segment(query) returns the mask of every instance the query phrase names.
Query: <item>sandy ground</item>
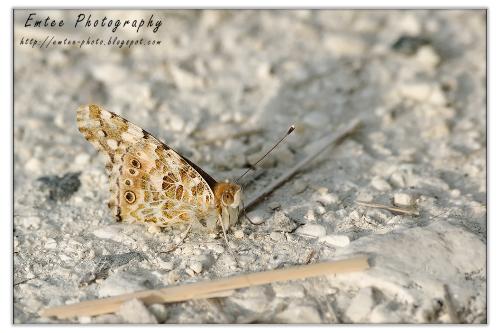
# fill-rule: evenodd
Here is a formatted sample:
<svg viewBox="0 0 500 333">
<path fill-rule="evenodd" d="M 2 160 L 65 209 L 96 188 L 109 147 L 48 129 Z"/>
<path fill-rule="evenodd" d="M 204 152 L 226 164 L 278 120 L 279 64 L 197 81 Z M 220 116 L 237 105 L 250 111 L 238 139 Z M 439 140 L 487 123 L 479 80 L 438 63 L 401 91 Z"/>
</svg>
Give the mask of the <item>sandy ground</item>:
<svg viewBox="0 0 500 333">
<path fill-rule="evenodd" d="M 17 45 L 23 36 L 88 37 L 91 30 L 104 38 L 112 34 L 106 29 L 76 30 L 69 23 L 78 12 L 36 11 L 41 16 L 64 18 L 68 24 L 61 28 L 23 28 L 27 12 L 15 13 L 14 81 L 14 323 L 120 323 L 124 322 L 163 323 L 410 323 L 486 323 L 486 114 L 485 11 L 241 11 L 152 11 L 164 21 L 157 35 L 147 31 L 142 35 L 162 40 L 161 47 L 56 47 L 40 49 Z M 204 168 L 217 179 L 235 179 L 294 122 L 298 130 L 262 164 L 263 171 L 244 189 L 249 197 L 310 153 L 320 138 L 359 117 L 365 126 L 338 146 L 321 155 L 303 171 L 249 213 L 256 226 L 243 219 L 227 235 L 240 265 L 235 265 L 221 236 L 190 234 L 175 251 L 167 252 L 181 237 L 180 232 L 149 230 L 146 226 L 117 224 L 107 207 L 108 186 L 103 159 L 76 129 L 75 111 L 79 105 L 95 102 L 148 130 Z M 40 317 L 37 313 L 42 308 L 124 293 L 300 264 L 345 258 L 361 253 L 370 255 L 373 268 L 364 272 L 281 283 L 239 290 L 231 297 L 146 307 L 140 302 L 126 303 L 117 314 L 61 320 Z M 420 212 L 416 217 L 358 205 L 357 200 L 412 207 Z M 106 12 L 94 12 L 95 17 L 148 18 L 152 12 Z M 122 30 L 117 36 L 134 39 L 136 32 Z M 446 303 L 445 286 L 449 289 L 450 302 Z M 237 136 L 255 128 L 258 132 Z"/>
</svg>

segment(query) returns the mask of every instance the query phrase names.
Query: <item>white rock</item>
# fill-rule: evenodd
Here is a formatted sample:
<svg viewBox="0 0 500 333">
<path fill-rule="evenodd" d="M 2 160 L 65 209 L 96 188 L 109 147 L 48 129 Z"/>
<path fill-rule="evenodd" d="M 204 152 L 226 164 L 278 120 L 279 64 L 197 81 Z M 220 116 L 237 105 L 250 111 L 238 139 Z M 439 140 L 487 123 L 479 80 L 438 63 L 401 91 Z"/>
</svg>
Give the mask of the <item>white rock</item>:
<svg viewBox="0 0 500 333">
<path fill-rule="evenodd" d="M 270 238 L 275 241 L 284 241 L 286 238 L 282 232 L 281 232 L 274 231 L 270 233 Z"/>
<path fill-rule="evenodd" d="M 328 244 L 328 245 L 336 247 L 345 247 L 349 245 L 350 244 L 350 240 L 348 236 L 344 235 L 338 235 L 331 234 L 324 236 L 319 239 L 319 242 Z"/>
<path fill-rule="evenodd" d="M 46 243 L 45 241 L 44 248 L 47 249 L 53 249 L 57 248 L 58 245 L 55 239 L 51 238 L 47 238 Z"/>
<path fill-rule="evenodd" d="M 103 297 L 114 296 L 122 294 L 136 291 L 146 289 L 147 276 L 133 274 L 126 272 L 119 271 L 107 278 L 100 286 L 98 293 L 99 297 Z"/>
<path fill-rule="evenodd" d="M 419 62 L 425 66 L 429 68 L 433 68 L 437 66 L 441 60 L 439 56 L 431 46 L 422 46 L 417 52 L 415 56 L 415 59 Z"/>
<path fill-rule="evenodd" d="M 39 172 L 41 168 L 41 165 L 38 159 L 34 158 L 30 158 L 26 163 L 24 166 L 25 170 L 31 172 Z"/>
<path fill-rule="evenodd" d="M 234 233 L 234 237 L 238 239 L 240 239 L 244 238 L 244 234 L 243 230 L 239 229 L 240 230 L 235 230 Z"/>
<path fill-rule="evenodd" d="M 90 157 L 89 155 L 84 153 L 79 153 L 75 158 L 75 163 L 79 165 L 87 165 L 89 163 Z"/>
<path fill-rule="evenodd" d="M 446 98 L 441 89 L 435 85 L 424 83 L 412 82 L 414 83 L 410 83 L 402 84 L 399 88 L 399 92 L 403 97 L 412 99 L 418 101 L 438 105 L 444 105 L 447 103 Z"/>
<path fill-rule="evenodd" d="M 387 304 L 380 304 L 376 306 L 375 306 L 371 312 L 368 319 L 370 323 L 379 323 L 383 324 L 388 323 L 397 323 L 401 322 L 401 318 L 398 318 L 397 312 L 392 309 L 388 308 Z"/>
<path fill-rule="evenodd" d="M 212 244 L 208 247 L 216 253 L 221 254 L 225 251 L 225 249 L 222 245 L 216 244 Z"/>
<path fill-rule="evenodd" d="M 39 228 L 41 223 L 41 219 L 37 216 L 27 216 L 29 217 L 21 218 L 19 219 L 19 223 L 25 228 L 30 228 L 37 229 Z"/>
<path fill-rule="evenodd" d="M 148 307 L 149 312 L 153 314 L 156 318 L 159 324 L 160 323 L 164 323 L 168 317 L 168 312 L 166 306 L 162 304 L 153 304 L 149 306 Z"/>
<path fill-rule="evenodd" d="M 373 297 L 373 293 L 372 288 L 368 287 L 360 290 L 356 296 L 352 300 L 350 304 L 345 313 L 354 323 L 361 323 L 365 322 L 373 307 L 375 302 Z"/>
<path fill-rule="evenodd" d="M 272 203 L 271 201 L 268 205 L 268 207 L 272 210 L 273 210 L 277 209 L 281 207 L 281 203 L 274 201 Z"/>
<path fill-rule="evenodd" d="M 304 225 L 299 227 L 296 231 L 297 234 L 316 238 L 323 236 L 326 234 L 326 229 L 324 226 L 317 224 L 312 223 L 308 223 Z"/>
<path fill-rule="evenodd" d="M 172 114 L 170 118 L 170 126 L 172 130 L 177 132 L 181 132 L 184 127 L 184 120 L 180 117 L 176 115 Z"/>
<path fill-rule="evenodd" d="M 276 297 L 286 298 L 289 297 L 300 298 L 304 297 L 305 292 L 303 286 L 299 284 L 283 283 L 279 283 L 281 284 L 274 284 L 273 287 Z"/>
<path fill-rule="evenodd" d="M 153 314 L 149 312 L 145 305 L 140 301 L 136 299 L 131 300 L 126 302 L 121 305 L 117 313 L 126 323 L 137 324 L 157 324 L 158 322 L 156 318 Z"/>
<path fill-rule="evenodd" d="M 156 234 L 161 233 L 161 227 L 157 225 L 153 224 L 154 225 L 149 226 L 147 230 L 148 230 L 149 233 Z"/>
<path fill-rule="evenodd" d="M 201 273 L 203 269 L 203 264 L 201 262 L 197 261 L 190 264 L 190 268 L 197 274 Z"/>
<path fill-rule="evenodd" d="M 321 317 L 318 310 L 311 306 L 298 306 L 290 305 L 287 309 L 280 313 L 276 315 L 276 320 L 281 323 L 301 324 L 299 323 L 308 324 L 321 323 Z"/>
<path fill-rule="evenodd" d="M 296 180 L 293 185 L 293 189 L 296 195 L 304 191 L 307 187 L 307 183 L 303 181 L 299 180 Z"/>
<path fill-rule="evenodd" d="M 372 179 L 371 184 L 376 190 L 384 192 L 390 191 L 392 188 L 390 184 L 385 180 L 382 178 L 377 176 Z"/>
<path fill-rule="evenodd" d="M 415 203 L 415 199 L 413 195 L 407 193 L 399 192 L 394 194 L 394 204 L 398 206 L 410 206 L 414 204 Z"/>
</svg>

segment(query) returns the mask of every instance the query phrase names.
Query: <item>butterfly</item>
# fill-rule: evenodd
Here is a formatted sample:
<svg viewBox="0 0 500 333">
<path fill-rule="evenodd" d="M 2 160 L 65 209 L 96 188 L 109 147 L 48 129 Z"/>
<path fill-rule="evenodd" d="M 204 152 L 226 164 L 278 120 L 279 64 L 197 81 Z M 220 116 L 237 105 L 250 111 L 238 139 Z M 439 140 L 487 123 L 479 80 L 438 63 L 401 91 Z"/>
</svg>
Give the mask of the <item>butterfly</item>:
<svg viewBox="0 0 500 333">
<path fill-rule="evenodd" d="M 224 232 L 237 222 L 242 204 L 242 187 L 235 183 L 217 181 L 198 166 L 138 126 L 121 117 L 94 104 L 79 107 L 77 111 L 77 121 L 78 129 L 90 143 L 107 157 L 106 169 L 108 173 L 111 196 L 108 205 L 118 221 L 127 222 L 151 223 L 161 226 L 174 226 L 182 224 L 214 230 L 220 225 Z"/>
</svg>

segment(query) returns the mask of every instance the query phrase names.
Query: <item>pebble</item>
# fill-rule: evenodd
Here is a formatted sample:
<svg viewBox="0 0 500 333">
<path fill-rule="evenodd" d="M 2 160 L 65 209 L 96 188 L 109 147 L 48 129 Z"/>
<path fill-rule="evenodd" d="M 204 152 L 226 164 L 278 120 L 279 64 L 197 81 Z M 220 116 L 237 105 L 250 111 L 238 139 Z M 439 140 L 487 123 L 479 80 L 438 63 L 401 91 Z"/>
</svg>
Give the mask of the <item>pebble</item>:
<svg viewBox="0 0 500 333">
<path fill-rule="evenodd" d="M 327 205 L 335 204 L 339 202 L 339 199 L 337 195 L 329 192 L 328 188 L 324 187 L 321 187 L 317 189 L 317 193 L 314 197 L 314 200 L 326 206 Z"/>
<path fill-rule="evenodd" d="M 41 223 L 41 219 L 37 216 L 28 216 L 28 217 L 20 219 L 20 223 L 23 227 L 28 228 L 38 229 L 39 228 Z"/>
<path fill-rule="evenodd" d="M 296 232 L 297 234 L 316 238 L 323 236 L 326 234 L 326 228 L 323 226 L 318 224 L 312 223 L 308 223 L 298 228 Z"/>
<path fill-rule="evenodd" d="M 426 83 L 413 82 L 411 83 L 402 84 L 399 89 L 400 94 L 404 97 L 412 99 L 418 101 L 438 105 L 446 105 L 447 101 L 445 96 L 441 89 L 440 89 L 435 85 L 433 85 Z"/>
<path fill-rule="evenodd" d="M 136 291 L 146 289 L 146 285 L 147 277 L 143 275 L 134 274 L 127 272 L 118 271 L 106 279 L 100 286 L 98 293 L 99 297 L 103 297 L 114 296 L 122 294 Z"/>
<path fill-rule="evenodd" d="M 458 189 L 454 189 L 450 191 L 450 193 L 451 197 L 456 198 L 457 198 L 461 195 L 461 191 Z"/>
<path fill-rule="evenodd" d="M 349 245 L 350 244 L 350 240 L 348 236 L 344 235 L 338 235 L 330 234 L 320 238 L 318 241 L 322 243 L 325 243 L 332 246 L 337 247 L 345 247 Z"/>
<path fill-rule="evenodd" d="M 422 46 L 417 52 L 415 56 L 415 59 L 420 63 L 425 66 L 429 68 L 433 68 L 437 66 L 440 62 L 441 61 L 440 57 L 431 46 Z"/>
<path fill-rule="evenodd" d="M 355 323 L 360 323 L 364 322 L 371 311 L 373 307 L 375 302 L 374 300 L 372 288 L 368 287 L 360 290 L 356 296 L 352 300 L 350 304 L 345 313 L 350 320 Z"/>
<path fill-rule="evenodd" d="M 268 204 L 268 206 L 271 210 L 275 210 L 281 207 L 281 203 L 277 202 L 278 201 L 273 201 Z"/>
<path fill-rule="evenodd" d="M 168 312 L 166 306 L 162 304 L 153 304 L 148 306 L 148 308 L 149 312 L 153 314 L 156 318 L 158 322 L 159 323 L 163 323 L 167 320 L 168 316 Z"/>
<path fill-rule="evenodd" d="M 382 178 L 377 176 L 372 179 L 371 184 L 375 189 L 382 192 L 386 192 L 391 190 L 392 188 L 390 184 L 385 180 Z"/>
<path fill-rule="evenodd" d="M 216 244 L 212 244 L 208 247 L 216 253 L 221 254 L 225 251 L 225 249 L 222 245 Z"/>
<path fill-rule="evenodd" d="M 270 238 L 275 241 L 284 241 L 286 238 L 284 234 L 280 232 L 274 231 L 270 233 Z"/>
<path fill-rule="evenodd" d="M 307 183 L 301 180 L 296 180 L 298 181 L 294 182 L 293 187 L 294 193 L 297 194 L 301 193 L 306 190 L 307 186 Z"/>
<path fill-rule="evenodd" d="M 398 206 L 411 206 L 415 203 L 415 199 L 413 195 L 406 193 L 402 192 L 398 192 L 394 194 L 394 204 Z"/>
<path fill-rule="evenodd" d="M 405 176 L 402 172 L 398 171 L 397 171 L 390 175 L 390 182 L 397 187 L 402 188 L 406 187 L 406 178 Z"/>
<path fill-rule="evenodd" d="M 197 261 L 192 263 L 191 263 L 189 267 L 197 274 L 201 273 L 203 269 L 203 264 L 201 262 Z"/>
<path fill-rule="evenodd" d="M 136 299 L 132 299 L 122 304 L 117 312 L 117 313 L 126 323 L 135 324 L 157 324 L 158 322 L 156 318 L 153 314 L 149 312 L 145 305 L 140 301 Z"/>
<path fill-rule="evenodd" d="M 55 239 L 51 238 L 47 238 L 47 239 L 44 246 L 45 249 L 53 249 L 57 248 L 58 245 Z"/>
<path fill-rule="evenodd" d="M 291 232 L 296 229 L 296 225 L 285 213 L 281 211 L 276 211 L 273 215 L 271 219 L 271 226 L 273 231 L 280 232 L 284 232 L 288 233 Z"/>
<path fill-rule="evenodd" d="M 305 293 L 303 285 L 299 284 L 293 284 L 287 283 L 285 284 L 281 283 L 279 284 L 274 284 L 273 287 L 276 297 L 286 298 L 290 297 L 299 298 L 303 298 Z"/>
<path fill-rule="evenodd" d="M 287 309 L 280 313 L 276 315 L 277 321 L 281 323 L 300 324 L 310 324 L 321 323 L 321 317 L 318 310 L 314 307 L 310 306 L 298 305 L 290 305 Z"/>
<path fill-rule="evenodd" d="M 161 233 L 161 227 L 157 225 L 152 224 L 154 225 L 149 226 L 147 230 L 149 233 L 156 234 Z"/>
<path fill-rule="evenodd" d="M 26 170 L 26 171 L 33 172 L 39 172 L 41 168 L 41 166 L 39 160 L 35 158 L 30 158 L 25 164 L 24 166 Z"/>
<path fill-rule="evenodd" d="M 90 157 L 89 155 L 84 153 L 79 153 L 75 158 L 75 163 L 79 165 L 83 165 L 87 166 L 90 159 Z"/>
<path fill-rule="evenodd" d="M 234 233 L 234 237 L 238 239 L 240 239 L 244 238 L 244 234 L 243 230 L 239 229 L 240 230 L 235 230 Z"/>
</svg>

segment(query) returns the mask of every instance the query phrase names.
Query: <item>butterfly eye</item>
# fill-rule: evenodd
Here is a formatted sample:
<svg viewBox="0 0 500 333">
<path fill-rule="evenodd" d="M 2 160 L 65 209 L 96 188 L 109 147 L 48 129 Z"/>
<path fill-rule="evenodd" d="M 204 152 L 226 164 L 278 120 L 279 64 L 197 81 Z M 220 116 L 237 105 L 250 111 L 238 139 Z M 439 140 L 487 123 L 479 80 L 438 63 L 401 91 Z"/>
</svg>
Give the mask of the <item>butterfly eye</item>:
<svg viewBox="0 0 500 333">
<path fill-rule="evenodd" d="M 132 159 L 131 162 L 132 166 L 135 168 L 139 169 L 141 166 L 140 162 L 138 160 L 134 159 Z"/>
</svg>

